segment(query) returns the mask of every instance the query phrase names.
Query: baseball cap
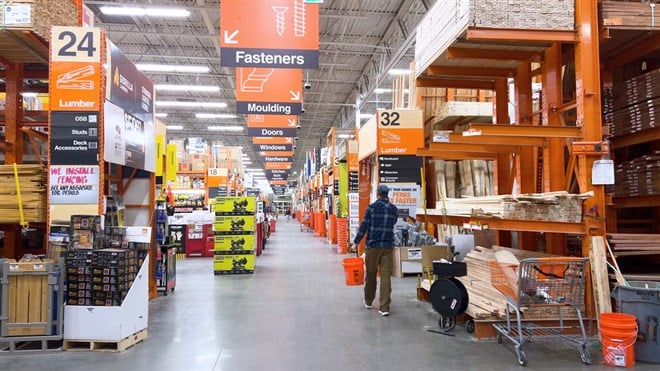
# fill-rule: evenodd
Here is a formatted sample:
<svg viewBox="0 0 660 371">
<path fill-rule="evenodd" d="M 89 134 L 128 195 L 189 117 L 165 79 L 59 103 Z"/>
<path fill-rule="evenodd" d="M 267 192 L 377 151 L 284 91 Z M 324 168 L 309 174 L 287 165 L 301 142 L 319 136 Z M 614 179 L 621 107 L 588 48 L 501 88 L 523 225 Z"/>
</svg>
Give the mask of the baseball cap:
<svg viewBox="0 0 660 371">
<path fill-rule="evenodd" d="M 389 188 L 386 185 L 382 184 L 377 187 L 377 194 L 387 194 L 389 192 Z"/>
</svg>

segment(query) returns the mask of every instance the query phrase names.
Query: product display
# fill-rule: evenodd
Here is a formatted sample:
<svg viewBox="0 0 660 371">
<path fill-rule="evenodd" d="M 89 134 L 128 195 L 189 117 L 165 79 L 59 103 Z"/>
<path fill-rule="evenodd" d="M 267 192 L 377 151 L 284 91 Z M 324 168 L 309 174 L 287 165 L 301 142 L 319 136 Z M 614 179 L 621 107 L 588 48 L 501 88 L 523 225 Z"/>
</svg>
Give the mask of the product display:
<svg viewBox="0 0 660 371">
<path fill-rule="evenodd" d="M 256 209 L 256 198 L 248 196 L 242 197 L 217 197 L 214 206 L 215 217 L 214 226 L 214 271 L 215 275 L 224 274 L 253 273 L 255 265 L 256 238 L 256 219 L 255 215 Z"/>
</svg>

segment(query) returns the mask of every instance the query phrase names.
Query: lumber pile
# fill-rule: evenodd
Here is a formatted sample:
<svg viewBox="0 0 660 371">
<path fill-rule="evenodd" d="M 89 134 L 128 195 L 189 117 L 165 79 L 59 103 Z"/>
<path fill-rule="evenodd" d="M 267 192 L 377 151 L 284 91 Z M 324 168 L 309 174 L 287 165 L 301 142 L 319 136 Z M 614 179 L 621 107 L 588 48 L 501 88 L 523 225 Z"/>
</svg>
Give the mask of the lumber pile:
<svg viewBox="0 0 660 371">
<path fill-rule="evenodd" d="M 571 194 L 565 191 L 515 195 L 495 195 L 479 197 L 447 198 L 436 203 L 436 209 L 427 210 L 428 214 L 437 215 L 445 213 L 449 215 L 466 216 L 496 217 L 508 219 L 571 222 L 580 222 L 582 214 L 582 203 L 584 199 L 594 195 L 590 192 L 583 194 Z"/>
<path fill-rule="evenodd" d="M 574 2 L 570 0 L 551 0 L 547 1 L 523 0 L 462 0 L 461 8 L 469 2 L 469 16 L 470 24 L 479 27 L 514 29 L 574 30 Z"/>
<path fill-rule="evenodd" d="M 660 111 L 660 69 L 655 69 L 637 77 L 618 83 L 611 88 L 604 89 L 603 96 L 603 113 L 604 123 L 608 125 L 611 136 L 618 136 L 655 128 L 660 125 L 659 117 Z"/>
<path fill-rule="evenodd" d="M 652 154 L 636 158 L 630 161 L 623 162 L 618 164 L 615 173 L 615 181 L 614 192 L 617 197 L 656 195 L 660 194 L 660 151 L 655 151 Z"/>
<path fill-rule="evenodd" d="M 47 172 L 45 168 L 39 165 L 18 165 L 19 184 L 21 193 L 24 214 L 26 222 L 41 223 L 46 221 L 46 208 L 47 204 L 46 199 Z M 20 223 L 20 217 L 13 165 L 0 165 L 0 224 L 16 224 Z"/>
<path fill-rule="evenodd" d="M 0 18 L 4 21 L 3 27 L 8 30 L 30 30 L 42 37 L 45 41 L 50 41 L 50 30 L 52 25 L 65 26 L 74 26 L 78 25 L 78 10 L 73 0 L 9 0 L 7 6 L 5 15 L 5 9 L 0 9 Z"/>
<path fill-rule="evenodd" d="M 476 320 L 503 320 L 506 315 L 506 297 L 491 284 L 490 262 L 496 261 L 494 252 L 498 249 L 504 249 L 514 254 L 518 260 L 529 258 L 551 257 L 552 255 L 497 246 L 493 250 L 478 246 L 474 250 L 468 253 L 464 260 L 467 266 L 467 276 L 457 278 L 465 285 L 469 296 L 469 305 L 465 313 Z M 557 318 L 557 308 L 541 307 L 523 308 L 524 319 L 552 319 Z M 564 318 L 574 318 L 575 312 L 567 308 L 562 308 Z"/>
<path fill-rule="evenodd" d="M 490 102 L 473 102 L 449 101 L 440 103 L 434 112 L 434 119 L 432 122 L 434 129 L 453 128 L 454 125 L 469 123 L 492 123 L 493 119 L 493 104 Z"/>
<path fill-rule="evenodd" d="M 615 256 L 646 255 L 660 254 L 660 235 L 654 234 L 634 234 L 612 233 L 607 233 L 607 239 Z"/>
<path fill-rule="evenodd" d="M 634 30 L 651 31 L 657 28 L 658 16 L 654 13 L 658 10 L 654 10 L 650 4 L 656 1 L 639 1 L 635 2 L 621 1 L 603 1 L 599 3 L 600 9 L 600 20 L 602 26 L 615 29 L 628 30 Z"/>
</svg>

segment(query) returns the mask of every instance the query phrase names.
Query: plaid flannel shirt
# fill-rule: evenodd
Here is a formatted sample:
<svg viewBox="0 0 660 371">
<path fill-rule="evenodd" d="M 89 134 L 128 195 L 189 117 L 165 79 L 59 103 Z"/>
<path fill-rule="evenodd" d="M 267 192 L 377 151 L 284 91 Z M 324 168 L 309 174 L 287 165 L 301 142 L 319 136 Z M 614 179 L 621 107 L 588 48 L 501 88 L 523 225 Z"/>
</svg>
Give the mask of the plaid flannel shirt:
<svg viewBox="0 0 660 371">
<path fill-rule="evenodd" d="M 355 245 L 359 243 L 367 233 L 367 239 L 366 244 L 367 248 L 392 248 L 394 234 L 393 229 L 398 217 L 397 214 L 397 208 L 386 199 L 379 199 L 367 207 L 365 215 L 354 240 Z"/>
</svg>

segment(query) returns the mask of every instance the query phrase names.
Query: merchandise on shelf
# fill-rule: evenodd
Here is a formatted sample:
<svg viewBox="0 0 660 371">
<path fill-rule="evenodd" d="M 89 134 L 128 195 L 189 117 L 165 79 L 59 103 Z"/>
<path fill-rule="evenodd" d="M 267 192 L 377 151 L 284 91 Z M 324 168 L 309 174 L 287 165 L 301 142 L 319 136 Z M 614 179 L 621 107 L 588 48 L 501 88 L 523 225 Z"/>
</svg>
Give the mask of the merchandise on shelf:
<svg viewBox="0 0 660 371">
<path fill-rule="evenodd" d="M 215 216 L 214 229 L 214 271 L 215 275 L 228 274 L 253 273 L 255 264 L 255 255 L 257 243 L 255 230 L 257 225 L 255 215 L 257 207 L 256 198 L 247 196 L 239 197 L 216 197 L 214 207 Z"/>
<path fill-rule="evenodd" d="M 255 268 L 255 254 L 237 254 L 235 255 L 214 255 L 214 274 L 218 275 L 225 274 L 238 274 L 253 273 Z"/>
</svg>

